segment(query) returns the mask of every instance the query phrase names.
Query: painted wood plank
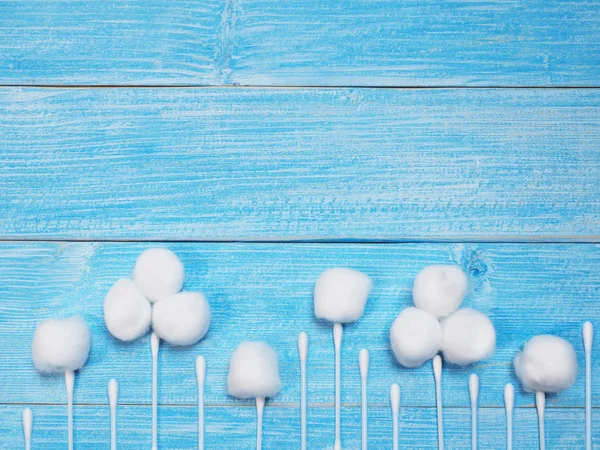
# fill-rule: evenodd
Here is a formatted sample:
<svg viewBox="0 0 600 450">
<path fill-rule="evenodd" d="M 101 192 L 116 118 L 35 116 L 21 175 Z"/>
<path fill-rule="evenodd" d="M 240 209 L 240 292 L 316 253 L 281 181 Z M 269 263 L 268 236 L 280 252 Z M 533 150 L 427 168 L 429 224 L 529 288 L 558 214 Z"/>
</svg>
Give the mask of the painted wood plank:
<svg viewBox="0 0 600 450">
<path fill-rule="evenodd" d="M 209 407 L 206 411 L 206 448 L 246 449 L 255 447 L 255 408 L 231 406 L 227 407 Z M 190 449 L 196 446 L 196 409 L 189 407 L 160 407 L 159 412 L 159 448 L 164 449 Z M 548 448 L 570 450 L 584 447 L 584 410 L 580 408 L 549 409 L 546 419 Z M 420 450 L 437 448 L 437 434 L 435 408 L 407 408 L 401 409 L 400 426 L 400 448 Z M 265 449 L 300 448 L 299 423 L 299 409 L 290 407 L 271 407 L 267 404 L 265 411 L 263 445 Z M 74 408 L 75 447 L 84 448 L 108 447 L 110 427 L 108 407 L 92 406 L 79 407 Z M 66 444 L 66 408 L 62 406 L 32 405 L 34 413 L 33 449 L 53 449 Z M 150 435 L 151 411 L 149 407 L 121 406 L 118 412 L 118 443 L 121 448 L 148 448 L 151 443 Z M 481 449 L 500 450 L 505 449 L 505 412 L 501 408 L 483 409 L 479 413 L 479 445 Z M 313 408 L 308 411 L 308 448 L 320 449 L 331 448 L 333 442 L 334 412 L 332 408 Z M 449 408 L 444 411 L 446 447 L 454 449 L 470 449 L 470 411 L 466 408 Z M 538 447 L 537 416 L 534 408 L 518 408 L 514 416 L 514 447 L 520 449 L 533 449 Z M 22 448 L 23 441 L 20 422 L 21 406 L 0 406 L 0 449 Z M 369 446 L 378 449 L 391 448 L 391 413 L 388 407 L 369 408 Z M 342 411 L 342 441 L 346 450 L 360 450 L 360 407 L 344 407 Z M 600 411 L 595 410 L 593 426 L 596 430 L 600 428 Z M 596 436 L 595 449 L 600 447 Z"/>
<path fill-rule="evenodd" d="M 0 132 L 3 138 L 0 160 L 0 238 L 200 240 L 570 240 L 597 240 L 600 221 L 600 90 L 476 89 L 472 90 L 290 89 L 78 89 L 0 88 Z"/>
<path fill-rule="evenodd" d="M 435 0 L 320 1 L 308 2 L 300 0 L 280 2 L 266 0 L 232 1 L 235 21 L 235 48 L 230 79 L 233 83 L 259 85 L 458 86 L 597 86 L 600 76 L 600 1 L 509 1 L 487 0 L 442 2 Z"/>
<path fill-rule="evenodd" d="M 218 67 L 224 49 L 222 45 L 224 0 L 159 0 L 147 1 L 85 0 L 32 1 L 9 0 L 0 2 L 0 84 L 154 85 L 161 84 L 179 85 L 184 84 L 221 84 L 221 77 Z"/>
<path fill-rule="evenodd" d="M 208 405 L 240 405 L 238 401 L 227 396 L 225 382 L 230 355 L 241 340 L 263 339 L 275 346 L 279 354 L 284 388 L 271 402 L 280 406 L 299 404 L 299 370 L 296 335 L 303 330 L 309 333 L 308 398 L 311 405 L 333 405 L 333 349 L 331 325 L 314 319 L 312 307 L 312 284 L 324 269 L 337 266 L 355 267 L 373 277 L 374 288 L 362 320 L 345 328 L 342 356 L 342 401 L 347 406 L 360 404 L 359 350 L 365 346 L 371 353 L 370 404 L 382 407 L 388 405 L 389 387 L 395 381 L 402 387 L 404 406 L 434 407 L 433 377 L 430 364 L 415 370 L 402 369 L 394 360 L 389 346 L 388 330 L 399 311 L 411 303 L 412 279 L 421 268 L 431 263 L 457 263 L 468 273 L 472 289 L 465 304 L 489 314 L 497 329 L 498 347 L 491 360 L 463 369 L 449 366 L 444 375 L 444 403 L 451 408 L 469 406 L 467 383 L 472 370 L 481 376 L 481 406 L 501 407 L 504 383 L 517 383 L 510 361 L 528 338 L 536 334 L 551 333 L 564 337 L 574 345 L 583 368 L 582 323 L 589 319 L 600 325 L 600 246 L 595 244 L 368 244 L 169 244 L 181 258 L 187 271 L 185 290 L 203 290 L 211 304 L 214 320 L 206 339 L 189 348 L 162 347 L 159 368 L 159 403 L 167 405 L 195 405 L 196 399 L 194 360 L 201 353 L 208 361 L 206 399 Z M 88 364 L 77 377 L 75 393 L 76 404 L 106 404 L 106 384 L 111 377 L 119 378 L 122 403 L 147 405 L 150 401 L 150 345 L 148 336 L 128 345 L 116 342 L 105 330 L 102 308 L 104 295 L 118 278 L 130 275 L 137 255 L 150 244 L 144 243 L 0 243 L 0 403 L 63 403 L 65 398 L 63 377 L 41 377 L 30 361 L 30 345 L 36 323 L 48 317 L 80 312 L 89 321 L 93 334 L 93 346 Z M 549 408 L 584 407 L 584 378 L 582 370 L 571 390 L 548 398 Z M 517 391 L 517 406 L 533 406 L 533 395 Z M 600 406 L 600 389 L 594 389 L 593 405 Z M 600 358 L 594 357 L 594 373 L 600 373 Z"/>
<path fill-rule="evenodd" d="M 490 0 L 443 2 L 433 0 L 323 1 L 297 1 L 275 2 L 262 0 L 132 1 L 24 1 L 0 1 L 0 41 L 2 45 L 0 64 L 0 84 L 111 84 L 116 85 L 192 84 L 417 86 L 597 86 L 600 75 L 600 20 L 597 14 L 600 2 L 525 0 L 504 1 Z"/>
</svg>

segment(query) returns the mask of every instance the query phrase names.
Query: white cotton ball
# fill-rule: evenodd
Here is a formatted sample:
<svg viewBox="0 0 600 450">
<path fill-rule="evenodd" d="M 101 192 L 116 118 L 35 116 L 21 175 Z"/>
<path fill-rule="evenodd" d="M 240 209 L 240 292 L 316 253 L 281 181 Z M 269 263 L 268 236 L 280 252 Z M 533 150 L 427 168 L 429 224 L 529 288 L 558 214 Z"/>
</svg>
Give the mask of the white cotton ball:
<svg viewBox="0 0 600 450">
<path fill-rule="evenodd" d="M 91 333 L 85 320 L 80 316 L 73 316 L 66 318 L 48 319 L 38 324 L 34 336 L 32 346 L 32 356 L 35 367 L 40 371 L 46 373 L 60 373 L 70 370 L 77 370 L 83 367 L 88 358 L 91 344 Z"/>
<path fill-rule="evenodd" d="M 323 272 L 316 282 L 314 290 L 314 311 L 317 318 L 325 319 L 337 323 L 344 323 L 356 321 L 362 316 L 372 285 L 371 279 L 364 273 L 348 268 L 332 268 Z"/>
<path fill-rule="evenodd" d="M 442 331 L 438 319 L 434 316 L 425 311 L 412 307 L 408 307 L 399 314 L 393 323 L 390 332 L 390 340 L 393 351 L 399 363 L 405 367 L 411 368 L 418 367 L 438 353 L 441 349 L 442 337 Z"/>
<path fill-rule="evenodd" d="M 131 280 L 127 279 L 119 279 L 111 288 L 105 297 L 104 306 L 104 317 L 107 328 L 112 335 L 123 341 L 130 341 L 142 336 L 148 331 L 151 324 L 152 314 L 152 308 L 150 303 L 139 291 Z"/>
<path fill-rule="evenodd" d="M 494 352 L 496 341 L 496 336 L 495 329 L 490 319 L 485 315 L 475 310 L 469 308 L 465 308 L 457 311 L 444 320 L 442 326 L 442 344 L 444 359 L 449 362 L 458 365 L 466 365 L 480 361 L 490 356 Z"/>
<path fill-rule="evenodd" d="M 151 248 L 143 252 L 138 258 L 135 265 L 132 278 L 137 287 L 144 296 L 153 303 L 176 294 L 181 290 L 184 280 L 184 270 L 183 265 L 179 258 L 170 250 L 165 248 Z"/>
<path fill-rule="evenodd" d="M 152 320 L 153 329 L 160 338 L 174 345 L 190 345 L 195 343 L 204 337 L 208 330 L 210 325 L 211 315 L 210 306 L 204 295 L 200 293 L 190 292 L 181 292 L 154 304 L 153 307 Z"/>
<path fill-rule="evenodd" d="M 577 371 L 577 357 L 571 344 L 562 338 L 550 335 L 540 335 L 532 338 L 526 343 L 523 350 L 514 359 L 515 371 L 523 386 L 527 391 L 554 393 L 560 392 L 567 389 L 573 385 L 576 379 Z"/>
<path fill-rule="evenodd" d="M 438 317 L 444 317 L 455 311 L 460 305 L 466 296 L 468 288 L 468 280 L 461 268 L 455 265 L 430 265 L 419 272 L 415 278 L 413 286 L 413 301 L 415 306 L 428 312 Z"/>
<path fill-rule="evenodd" d="M 242 342 L 233 353 L 230 361 L 228 377 L 227 381 L 228 393 L 233 396 L 240 398 L 271 397 L 277 394 L 281 388 L 278 358 L 276 351 L 269 345 L 264 342 Z"/>
</svg>

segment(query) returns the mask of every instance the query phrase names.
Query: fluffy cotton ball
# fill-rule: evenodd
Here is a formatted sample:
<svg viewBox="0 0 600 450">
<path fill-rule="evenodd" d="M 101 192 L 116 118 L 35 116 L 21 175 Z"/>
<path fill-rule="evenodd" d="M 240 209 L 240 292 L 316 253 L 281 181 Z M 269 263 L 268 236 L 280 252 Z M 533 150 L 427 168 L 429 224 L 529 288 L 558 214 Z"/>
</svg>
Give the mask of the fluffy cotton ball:
<svg viewBox="0 0 600 450">
<path fill-rule="evenodd" d="M 332 268 L 323 272 L 315 284 L 314 293 L 314 309 L 316 317 L 339 323 L 344 323 L 356 321 L 362 316 L 372 284 L 371 279 L 365 274 L 355 270 L 347 268 Z"/>
<path fill-rule="evenodd" d="M 203 294 L 192 292 L 182 292 L 158 302 L 153 305 L 152 321 L 153 329 L 158 335 L 162 339 L 174 345 L 190 345 L 195 343 L 204 337 L 209 328 L 211 317 L 211 313 L 209 304 Z"/>
<path fill-rule="evenodd" d="M 540 335 L 532 338 L 526 343 L 523 350 L 514 358 L 514 366 L 517 375 L 526 390 L 531 391 L 540 391 L 550 393 L 556 393 L 569 388 L 574 384 L 577 373 L 577 360 L 575 352 L 571 344 L 562 338 L 550 335 Z"/>
<path fill-rule="evenodd" d="M 269 345 L 263 342 L 242 342 L 237 348 L 232 355 L 230 363 L 227 384 L 229 394 L 236 397 L 243 398 L 268 397 L 276 395 L 281 388 L 278 358 L 275 350 Z"/>
<path fill-rule="evenodd" d="M 444 320 L 442 327 L 443 341 L 442 345 L 445 360 L 451 363 L 459 365 L 466 365 L 483 360 L 488 357 L 493 353 L 496 342 L 496 335 L 494 326 L 487 316 L 479 312 L 469 308 L 465 308 L 457 311 Z"/>
<path fill-rule="evenodd" d="M 181 290 L 184 280 L 184 269 L 182 264 L 178 257 L 170 250 L 165 248 L 151 248 L 143 252 L 138 258 L 135 265 L 132 277 L 135 284 L 142 294 L 151 302 L 155 302 L 171 296 L 177 293 Z"/>
<path fill-rule="evenodd" d="M 460 305 L 466 296 L 468 288 L 468 282 L 465 274 L 460 267 L 453 265 L 430 265 L 419 272 L 415 278 L 413 286 L 413 299 L 415 306 L 428 312 L 438 317 L 444 317 L 455 311 Z"/>
<path fill-rule="evenodd" d="M 442 331 L 438 319 L 434 316 L 425 311 L 412 307 L 408 307 L 401 312 L 394 321 L 390 331 L 390 340 L 393 351 L 399 363 L 404 366 L 410 368 L 418 367 L 438 353 L 441 349 L 442 337 Z"/>
<path fill-rule="evenodd" d="M 88 358 L 91 344 L 91 333 L 85 320 L 80 316 L 73 316 L 66 318 L 48 319 L 38 324 L 34 336 L 32 346 L 32 356 L 35 367 L 40 371 L 46 373 L 61 373 L 67 370 L 77 370 L 83 367 Z"/>
<path fill-rule="evenodd" d="M 112 287 L 107 294 L 104 303 L 104 316 L 106 325 L 110 333 L 117 338 L 123 341 L 130 341 L 138 338 L 146 333 L 150 327 L 152 315 L 152 309 L 151 305 L 148 301 L 138 290 L 133 282 L 128 279 L 119 279 Z"/>
</svg>

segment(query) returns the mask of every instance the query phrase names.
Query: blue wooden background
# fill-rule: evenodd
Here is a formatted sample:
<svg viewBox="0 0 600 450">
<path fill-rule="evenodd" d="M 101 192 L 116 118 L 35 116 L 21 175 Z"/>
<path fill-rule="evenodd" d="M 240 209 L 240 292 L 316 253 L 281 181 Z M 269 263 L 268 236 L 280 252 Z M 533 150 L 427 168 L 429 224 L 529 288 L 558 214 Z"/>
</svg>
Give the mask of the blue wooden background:
<svg viewBox="0 0 600 450">
<path fill-rule="evenodd" d="M 255 414 L 252 404 L 227 397 L 225 386 L 228 358 L 241 339 L 266 339 L 279 351 L 284 388 L 266 404 L 265 449 L 299 448 L 299 372 L 296 340 L 299 330 L 309 333 L 308 394 L 309 449 L 327 449 L 333 445 L 333 349 L 330 325 L 314 320 L 311 294 L 314 281 L 325 268 L 341 265 L 363 270 L 374 279 L 373 292 L 361 322 L 346 327 L 343 346 L 342 427 L 344 449 L 360 448 L 359 349 L 371 350 L 369 443 L 373 449 L 391 448 L 390 383 L 402 386 L 401 449 L 436 449 L 435 399 L 430 365 L 411 371 L 396 365 L 386 336 L 395 315 L 410 302 L 411 281 L 421 268 L 432 263 L 457 263 L 468 273 L 472 289 L 465 303 L 490 315 L 498 331 L 498 348 L 493 358 L 467 369 L 447 367 L 443 379 L 447 449 L 464 449 L 470 446 L 470 418 L 467 384 L 471 371 L 481 375 L 480 449 L 504 449 L 503 385 L 515 380 L 510 360 L 532 334 L 555 333 L 573 342 L 583 370 L 582 323 L 590 318 L 600 327 L 600 1 L 516 0 L 367 0 L 288 1 L 248 0 L 0 0 L 0 449 L 22 448 L 20 413 L 28 405 L 34 410 L 33 448 L 66 448 L 66 411 L 63 379 L 38 375 L 30 360 L 30 344 L 36 323 L 51 316 L 80 313 L 92 324 L 93 344 L 89 362 L 75 379 L 75 444 L 83 450 L 109 447 L 108 379 L 119 379 L 118 441 L 121 448 L 150 448 L 150 338 L 120 344 L 105 331 L 102 315 L 103 298 L 113 282 L 130 273 L 138 253 L 152 245 L 168 246 L 181 257 L 187 271 L 185 289 L 205 291 L 215 315 L 206 339 L 186 350 L 163 345 L 160 356 L 159 439 L 160 449 L 193 449 L 196 441 L 194 357 L 202 353 L 207 358 L 207 448 L 246 449 L 254 446 Z M 584 446 L 584 379 L 582 370 L 573 389 L 548 398 L 547 427 L 548 449 L 576 449 Z M 516 390 L 515 449 L 537 448 L 537 421 L 532 395 Z M 594 448 L 600 448 L 600 359 L 594 362 Z"/>
</svg>

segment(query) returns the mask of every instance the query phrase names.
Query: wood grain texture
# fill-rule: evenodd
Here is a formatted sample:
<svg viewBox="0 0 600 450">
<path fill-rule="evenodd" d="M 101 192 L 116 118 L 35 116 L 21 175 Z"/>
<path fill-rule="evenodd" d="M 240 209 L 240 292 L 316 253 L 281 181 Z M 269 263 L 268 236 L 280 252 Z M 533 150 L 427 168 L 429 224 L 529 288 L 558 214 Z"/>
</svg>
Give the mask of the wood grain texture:
<svg viewBox="0 0 600 450">
<path fill-rule="evenodd" d="M 186 240 L 568 240 L 598 240 L 600 209 L 600 90 L 476 89 L 472 90 L 314 89 L 77 89 L 0 88 L 0 132 L 3 137 L 0 159 L 0 238 Z"/>
<path fill-rule="evenodd" d="M 510 361 L 528 338 L 536 334 L 552 333 L 571 341 L 583 366 L 581 327 L 585 319 L 600 323 L 600 246 L 593 244 L 393 244 L 180 244 L 168 245 L 181 257 L 187 272 L 184 289 L 204 291 L 213 311 L 213 323 L 206 339 L 189 348 L 175 348 L 163 344 L 159 357 L 159 402 L 164 405 L 195 405 L 196 399 L 194 360 L 199 353 L 207 358 L 206 402 L 210 405 L 250 405 L 227 396 L 225 384 L 229 358 L 241 340 L 262 339 L 272 344 L 279 353 L 283 390 L 270 401 L 275 405 L 296 406 L 299 401 L 299 368 L 296 337 L 300 331 L 308 332 L 310 345 L 308 364 L 308 401 L 313 406 L 333 406 L 333 347 L 331 325 L 314 319 L 312 304 L 313 283 L 324 269 L 337 266 L 354 267 L 372 276 L 374 288 L 362 320 L 345 328 L 342 350 L 342 400 L 345 406 L 356 406 L 360 403 L 359 350 L 365 346 L 370 352 L 370 405 L 383 407 L 389 404 L 389 386 L 396 381 L 403 389 L 402 402 L 405 406 L 434 407 L 433 377 L 430 364 L 414 370 L 402 369 L 392 356 L 388 339 L 389 327 L 400 310 L 411 304 L 412 279 L 421 268 L 432 263 L 457 263 L 468 273 L 472 291 L 465 303 L 489 315 L 497 328 L 498 347 L 492 359 L 464 369 L 449 366 L 444 375 L 444 404 L 449 407 L 468 407 L 468 375 L 473 371 L 479 374 L 482 382 L 480 406 L 501 408 L 504 383 L 511 382 L 518 386 Z M 89 362 L 76 378 L 75 400 L 76 404 L 106 404 L 106 385 L 111 376 L 119 379 L 121 401 L 126 404 L 147 405 L 150 401 L 150 350 L 149 335 L 131 344 L 118 343 L 105 329 L 102 308 L 104 295 L 117 279 L 130 275 L 137 255 L 149 245 L 145 243 L 0 243 L 0 403 L 32 403 L 61 404 L 65 399 L 63 378 L 38 375 L 30 360 L 30 345 L 37 321 L 53 316 L 80 313 L 89 321 L 94 338 Z M 575 386 L 566 392 L 548 398 L 549 408 L 584 407 L 584 376 L 581 370 Z M 518 406 L 533 406 L 533 395 L 518 391 L 516 402 Z M 600 389 L 594 389 L 593 405 L 600 406 Z M 594 358 L 594 373 L 600 373 L 600 358 Z"/>
<path fill-rule="evenodd" d="M 218 85 L 222 84 L 318 86 L 327 85 L 394 86 L 597 86 L 600 75 L 600 22 L 598 1 L 492 0 L 463 1 L 411 0 L 292 1 L 276 2 L 266 0 L 132 1 L 27 1 L 5 0 L 0 2 L 0 84 L 113 85 Z"/>
<path fill-rule="evenodd" d="M 221 56 L 221 26 L 225 1 L 218 0 L 160 0 L 156 1 L 82 0 L 33 1 L 3 0 L 0 5 L 0 84 L 124 85 L 191 84 L 220 84 L 221 75 L 217 72 L 215 63 Z"/>
<path fill-rule="evenodd" d="M 496 0 L 452 1 L 425 0 L 327 1 L 306 2 L 301 0 L 279 2 L 258 0 L 233 2 L 235 18 L 234 55 L 232 59 L 231 81 L 241 84 L 279 85 L 441 86 L 597 86 L 600 74 L 600 3 L 575 1 L 500 1 Z"/>
<path fill-rule="evenodd" d="M 255 442 L 255 408 L 237 407 L 209 407 L 206 411 L 206 447 L 210 449 L 252 449 Z M 196 449 L 196 409 L 189 407 L 161 407 L 159 411 L 159 449 Z M 546 419 L 548 448 L 559 450 L 570 450 L 584 447 L 584 412 L 581 408 L 549 409 Z M 437 434 L 435 408 L 406 408 L 400 411 L 400 448 L 418 450 L 437 448 Z M 270 407 L 268 403 L 265 409 L 263 449 L 289 449 L 300 448 L 299 424 L 299 409 L 291 407 Z M 76 406 L 74 410 L 75 438 L 76 448 L 108 448 L 110 429 L 108 407 L 92 406 Z M 34 413 L 33 449 L 54 449 L 64 447 L 66 432 L 66 406 L 31 405 Z M 136 406 L 120 406 L 118 410 L 118 448 L 149 448 L 150 442 L 151 408 Z M 490 450 L 501 450 L 505 449 L 505 414 L 503 409 L 482 409 L 479 413 L 479 448 Z M 450 449 L 470 449 L 470 411 L 465 408 L 448 408 L 444 410 L 446 447 Z M 329 408 L 313 408 L 308 411 L 308 449 L 331 449 L 333 442 L 333 410 Z M 23 441 L 20 420 L 22 406 L 0 406 L 0 449 L 22 448 Z M 375 449 L 391 449 L 391 413 L 388 407 L 371 407 L 369 411 L 369 447 Z M 537 449 L 537 415 L 533 408 L 520 408 L 515 411 L 514 449 Z M 345 407 L 342 411 L 342 441 L 346 450 L 360 450 L 360 407 Z M 595 411 L 593 426 L 600 428 L 600 411 Z M 600 448 L 597 441 L 593 449 Z"/>
</svg>

